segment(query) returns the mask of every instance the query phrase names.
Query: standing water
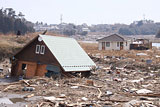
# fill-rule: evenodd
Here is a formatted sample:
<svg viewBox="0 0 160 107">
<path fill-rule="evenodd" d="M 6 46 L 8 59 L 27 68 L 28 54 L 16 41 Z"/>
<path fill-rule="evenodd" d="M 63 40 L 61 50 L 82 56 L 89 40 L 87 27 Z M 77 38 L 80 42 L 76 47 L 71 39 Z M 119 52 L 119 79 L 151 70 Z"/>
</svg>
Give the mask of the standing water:
<svg viewBox="0 0 160 107">
<path fill-rule="evenodd" d="M 159 48 L 160 48 L 160 43 L 152 43 L 152 46 Z"/>
</svg>

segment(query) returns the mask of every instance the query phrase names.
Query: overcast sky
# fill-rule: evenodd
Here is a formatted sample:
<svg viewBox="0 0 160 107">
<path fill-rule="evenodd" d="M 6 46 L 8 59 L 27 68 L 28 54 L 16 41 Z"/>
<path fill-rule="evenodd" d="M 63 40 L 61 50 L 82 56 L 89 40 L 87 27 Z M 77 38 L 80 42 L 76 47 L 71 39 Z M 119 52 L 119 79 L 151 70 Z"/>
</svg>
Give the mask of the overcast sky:
<svg viewBox="0 0 160 107">
<path fill-rule="evenodd" d="M 63 14 L 63 22 L 70 23 L 80 24 L 84 23 L 91 24 L 107 24 L 122 23 L 129 24 L 134 21 L 143 19 L 143 15 L 145 14 L 145 18 L 154 20 L 156 22 L 160 22 L 160 13 L 159 15 L 160 7 L 160 0 L 0 0 L 0 8 L 12 8 L 18 12 L 22 12 L 25 16 L 26 19 L 33 22 L 40 21 L 45 22 L 49 24 L 59 24 L 60 22 L 60 15 Z"/>
</svg>

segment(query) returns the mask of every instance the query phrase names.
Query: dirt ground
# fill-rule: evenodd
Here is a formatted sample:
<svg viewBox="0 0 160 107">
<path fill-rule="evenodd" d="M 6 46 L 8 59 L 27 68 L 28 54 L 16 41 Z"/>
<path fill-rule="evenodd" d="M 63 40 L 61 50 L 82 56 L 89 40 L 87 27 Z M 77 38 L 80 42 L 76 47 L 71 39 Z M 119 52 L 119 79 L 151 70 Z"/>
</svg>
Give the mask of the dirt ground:
<svg viewBox="0 0 160 107">
<path fill-rule="evenodd" d="M 6 98 L 10 100 L 12 104 L 1 104 L 0 106 L 12 106 L 18 107 L 22 106 L 33 107 L 79 107 L 160 107 L 160 63 L 159 65 L 160 59 L 160 50 L 154 48 L 151 50 L 147 50 L 139 51 L 135 50 L 125 51 L 100 51 L 96 49 L 98 49 L 97 44 L 89 43 L 84 43 L 80 42 L 80 44 L 97 65 L 97 68 L 93 71 L 91 73 L 90 77 L 81 77 L 77 76 L 73 78 L 68 78 L 64 77 L 55 80 L 51 78 L 43 77 L 36 77 L 32 79 L 16 81 L 16 82 L 7 81 L 3 81 L 4 76 L 3 73 L 1 74 L 0 85 L 0 98 Z M 8 60 L 4 60 L 1 64 L 1 66 L 6 66 L 6 71 L 5 78 L 9 71 L 10 65 Z M 13 97 L 8 96 L 13 94 Z"/>
</svg>

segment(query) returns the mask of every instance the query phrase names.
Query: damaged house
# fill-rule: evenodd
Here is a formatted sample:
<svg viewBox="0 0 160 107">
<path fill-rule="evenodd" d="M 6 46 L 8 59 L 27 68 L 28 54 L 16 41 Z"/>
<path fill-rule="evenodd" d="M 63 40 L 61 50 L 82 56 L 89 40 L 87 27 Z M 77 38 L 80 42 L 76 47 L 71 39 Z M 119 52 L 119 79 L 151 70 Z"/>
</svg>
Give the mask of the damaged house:
<svg viewBox="0 0 160 107">
<path fill-rule="evenodd" d="M 95 64 L 90 58 L 87 54 L 81 47 L 75 39 L 65 37 L 61 37 L 45 35 L 39 35 L 36 37 L 25 46 L 17 53 L 16 53 L 12 59 L 12 65 L 11 76 L 23 76 L 26 78 L 31 78 L 35 76 L 41 76 L 53 74 L 62 74 L 66 75 L 72 72 L 82 72 L 84 73 L 89 72 L 96 66 Z"/>
<path fill-rule="evenodd" d="M 117 34 L 114 34 L 107 36 L 103 38 L 97 40 L 99 45 L 98 48 L 99 46 L 99 50 L 129 50 L 130 49 L 131 39 Z"/>
<path fill-rule="evenodd" d="M 138 39 L 133 39 L 135 40 L 131 43 L 133 44 L 130 44 L 130 49 L 139 50 L 145 50 L 152 49 L 152 41 L 151 43 L 149 39 L 144 39 L 140 38 Z"/>
</svg>

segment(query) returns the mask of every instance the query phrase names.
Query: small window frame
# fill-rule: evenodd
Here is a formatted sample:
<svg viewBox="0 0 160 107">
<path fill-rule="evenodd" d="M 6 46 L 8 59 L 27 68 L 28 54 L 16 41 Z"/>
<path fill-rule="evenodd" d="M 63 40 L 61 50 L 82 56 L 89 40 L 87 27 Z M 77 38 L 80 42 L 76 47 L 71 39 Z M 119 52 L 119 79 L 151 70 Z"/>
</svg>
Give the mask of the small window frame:
<svg viewBox="0 0 160 107">
<path fill-rule="evenodd" d="M 35 53 L 38 54 L 40 53 L 40 45 L 36 45 L 36 48 Z"/>
<path fill-rule="evenodd" d="M 110 47 L 110 42 L 106 42 L 106 47 Z"/>
<path fill-rule="evenodd" d="M 41 45 L 40 54 L 44 54 L 45 52 L 45 45 Z"/>
</svg>

